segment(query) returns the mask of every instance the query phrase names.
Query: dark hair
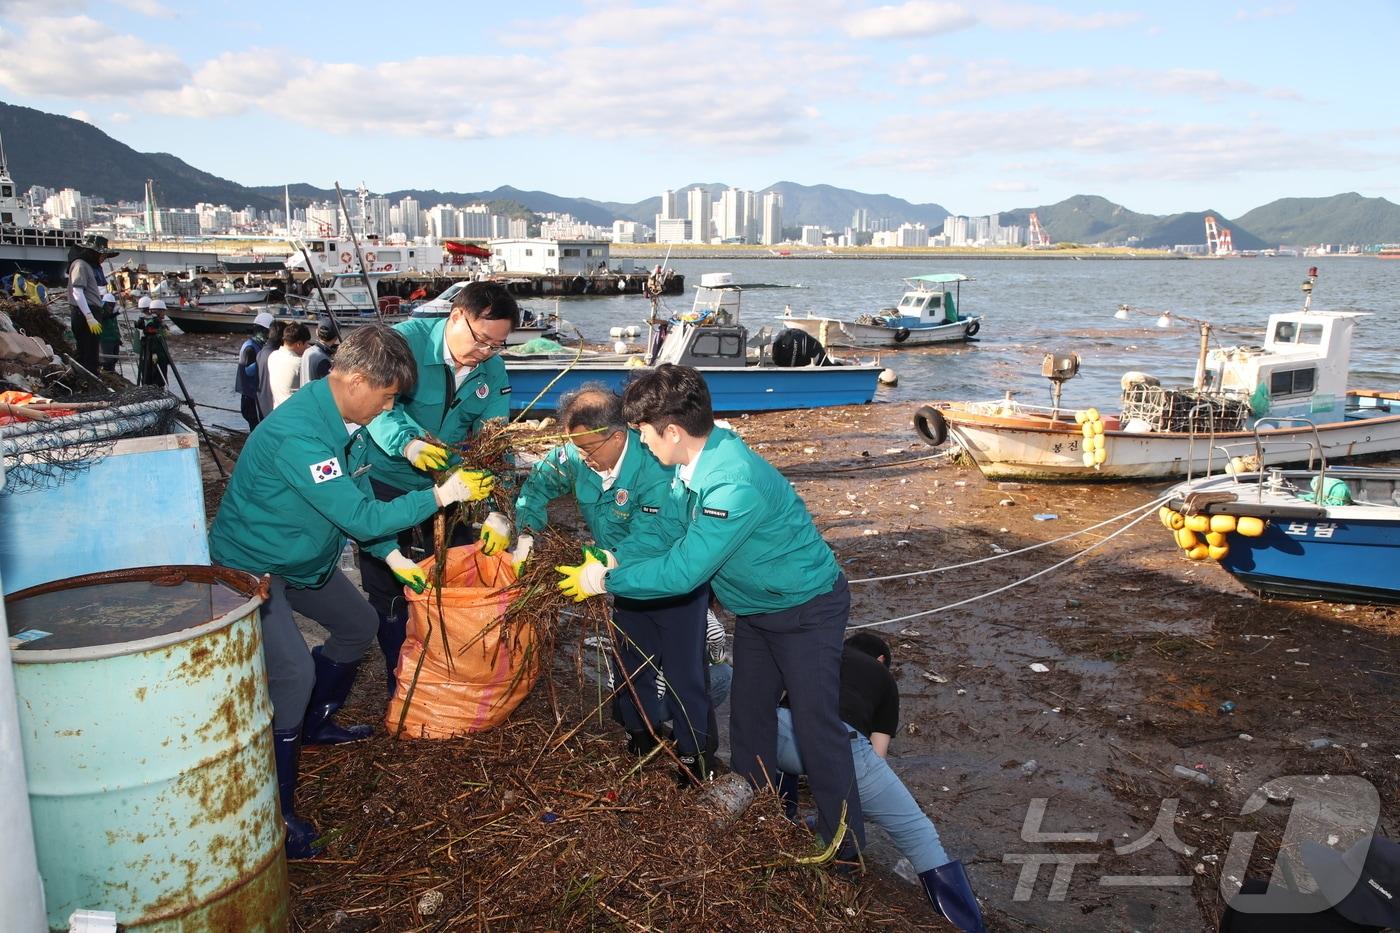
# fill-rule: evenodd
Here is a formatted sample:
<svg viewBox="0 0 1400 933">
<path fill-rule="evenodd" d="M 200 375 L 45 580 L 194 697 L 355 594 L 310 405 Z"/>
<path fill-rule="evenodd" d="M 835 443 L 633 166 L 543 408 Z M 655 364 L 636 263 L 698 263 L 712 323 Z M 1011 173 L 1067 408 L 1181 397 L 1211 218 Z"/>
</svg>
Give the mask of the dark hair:
<svg viewBox="0 0 1400 933">
<path fill-rule="evenodd" d="M 658 432 L 673 423 L 694 437 L 706 437 L 715 426 L 710 393 L 706 382 L 695 368 L 667 363 L 638 375 L 626 387 L 623 394 L 623 416 L 632 424 L 648 423 Z"/>
<path fill-rule="evenodd" d="M 268 330 L 267 345 L 273 348 L 278 348 L 283 344 L 285 333 L 287 326 L 287 322 L 279 320 L 275 320 Z"/>
<path fill-rule="evenodd" d="M 306 325 L 298 322 L 294 322 L 286 326 L 283 336 L 283 342 L 288 344 L 297 343 L 306 343 L 310 341 L 310 330 Z"/>
<path fill-rule="evenodd" d="M 316 335 L 318 340 L 323 342 L 339 338 L 339 331 L 335 324 L 328 322 L 322 322 L 317 325 Z"/>
<path fill-rule="evenodd" d="M 411 393 L 416 384 L 417 368 L 411 348 L 403 336 L 389 326 L 381 324 L 366 324 L 356 328 L 342 341 L 335 358 L 335 370 L 348 376 L 358 373 L 364 376 L 374 388 L 383 388 L 394 385 L 399 393 Z"/>
<path fill-rule="evenodd" d="M 612 388 L 600 382 L 589 382 L 563 395 L 558 406 L 558 422 L 565 430 L 571 432 L 576 428 L 592 431 L 604 429 L 610 432 L 627 430 L 627 423 L 622 413 L 622 399 Z"/>
<path fill-rule="evenodd" d="M 472 319 L 491 320 L 510 320 L 512 329 L 520 328 L 520 309 L 514 297 L 500 283 L 481 281 L 469 283 L 453 300 L 452 309 L 463 308 Z"/>
<path fill-rule="evenodd" d="M 846 639 L 845 645 L 877 659 L 883 658 L 886 668 L 890 666 L 892 659 L 892 653 L 887 643 L 881 638 L 873 633 L 859 632 Z"/>
</svg>

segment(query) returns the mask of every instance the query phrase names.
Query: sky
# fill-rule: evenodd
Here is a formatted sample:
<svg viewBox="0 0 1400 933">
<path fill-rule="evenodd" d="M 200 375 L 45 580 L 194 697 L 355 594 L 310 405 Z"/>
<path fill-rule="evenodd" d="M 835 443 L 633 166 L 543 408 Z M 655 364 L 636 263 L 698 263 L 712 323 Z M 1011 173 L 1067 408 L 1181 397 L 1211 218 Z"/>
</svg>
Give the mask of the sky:
<svg viewBox="0 0 1400 933">
<path fill-rule="evenodd" d="M 985 0 L 909 0 L 895 4 L 828 0 L 595 0 L 502 4 L 125 0 L 0 0 L 0 100 L 84 119 L 137 150 L 170 152 L 196 167 L 247 185 L 363 183 L 376 193 L 408 188 L 472 191 L 505 186 L 629 203 L 698 181 L 758 190 L 778 181 L 835 185 L 975 214 L 1053 203 L 1075 194 L 1097 194 L 1145 214 L 1213 209 L 1232 217 L 1280 197 L 1320 197 L 1348 191 L 1400 201 L 1400 110 L 1393 73 L 1400 28 L 1400 0 L 1102 2 Z"/>
</svg>

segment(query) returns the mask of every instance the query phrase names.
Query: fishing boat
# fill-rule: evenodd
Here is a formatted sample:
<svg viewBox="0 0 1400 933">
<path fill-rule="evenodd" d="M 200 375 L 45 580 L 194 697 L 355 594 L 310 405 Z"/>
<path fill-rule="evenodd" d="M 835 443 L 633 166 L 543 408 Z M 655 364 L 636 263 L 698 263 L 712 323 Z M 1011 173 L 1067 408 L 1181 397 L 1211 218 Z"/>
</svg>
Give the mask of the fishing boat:
<svg viewBox="0 0 1400 933">
<path fill-rule="evenodd" d="M 393 324 L 408 319 L 409 315 L 395 296 L 373 299 L 365 281 L 367 276 L 373 284 L 386 273 L 346 273 L 332 276 L 329 282 L 305 296 L 287 295 L 285 306 L 268 306 L 233 305 L 226 307 L 186 304 L 178 307 L 170 306 L 165 314 L 184 331 L 198 333 L 251 333 L 257 313 L 271 310 L 279 319 L 303 322 L 314 327 L 319 321 L 328 320 L 327 305 L 341 327 L 353 327 L 369 323 Z"/>
<path fill-rule="evenodd" d="M 752 336 L 740 322 L 740 294 L 728 272 L 703 275 L 691 310 L 674 316 L 659 314 L 659 299 L 654 300 L 648 352 L 640 354 L 568 353 L 533 356 L 504 353 L 512 388 L 512 408 L 552 411 L 563 394 L 588 382 L 600 382 L 620 390 L 631 377 L 649 366 L 672 363 L 700 368 L 710 389 L 714 411 L 726 413 L 863 404 L 873 400 L 881 365 L 854 363 L 835 364 L 824 354 L 774 352 L 779 345 L 766 327 Z M 833 365 L 819 365 L 823 358 Z"/>
<path fill-rule="evenodd" d="M 288 270 L 311 272 L 322 278 L 340 274 L 359 274 L 360 264 L 356 257 L 357 244 L 348 237 L 311 237 L 297 243 L 297 250 L 286 257 L 284 264 Z M 409 244 L 395 245 L 368 238 L 360 243 L 358 248 L 367 272 L 387 274 L 417 271 L 434 271 L 441 265 L 442 250 L 436 248 Z"/>
<path fill-rule="evenodd" d="M 201 292 L 195 296 L 194 301 L 197 305 L 202 306 L 249 304 L 258 304 L 268 301 L 273 293 L 272 289 L 263 287 L 238 289 L 230 287 L 226 289 L 212 289 Z"/>
<path fill-rule="evenodd" d="M 1302 310 L 1269 316 L 1264 345 L 1210 349 L 1211 324 L 1186 318 L 1201 329 L 1195 383 L 1179 388 L 1162 387 L 1150 374 L 1128 373 L 1122 380 L 1121 412 L 1113 416 L 1090 408 L 1076 412 L 1059 407 L 1059 388 L 1078 371 L 1078 354 L 1048 354 L 1042 374 L 1052 381 L 1055 403 L 1050 407 L 1026 405 L 1008 397 L 985 402 L 947 401 L 921 407 L 915 417 L 915 429 L 928 444 L 957 443 L 989 478 L 1073 481 L 1186 478 L 1221 470 L 1235 456 L 1252 456 L 1255 425 L 1264 440 L 1256 467 L 1299 463 L 1315 428 L 1323 452 L 1331 459 L 1400 451 L 1400 394 L 1348 387 L 1353 330 L 1362 313 L 1312 311 L 1311 290 L 1317 274 L 1314 267 L 1304 284 L 1305 302 Z"/>
<path fill-rule="evenodd" d="M 16 186 L 9 173 L 2 140 L 0 140 L 0 277 L 19 276 L 37 286 L 41 283 L 50 287 L 61 285 L 66 281 L 69 251 L 83 236 L 81 231 L 35 226 L 30 212 L 18 195 Z"/>
<path fill-rule="evenodd" d="M 893 349 L 965 341 L 975 336 L 980 331 L 981 317 L 961 314 L 960 285 L 972 278 L 956 273 L 918 275 L 904 279 L 907 288 L 897 306 L 884 309 L 875 314 L 863 314 L 851 320 L 813 315 L 798 316 L 788 307 L 782 321 L 786 326 L 799 329 L 815 337 L 825 346 Z"/>
<path fill-rule="evenodd" d="M 1400 603 L 1400 580 L 1393 571 L 1400 552 L 1400 469 L 1328 466 L 1316 457 L 1317 468 L 1302 470 L 1273 469 L 1242 474 L 1205 477 L 1174 487 L 1160 515 L 1178 545 L 1193 559 L 1215 558 L 1222 568 L 1252 590 L 1270 596 L 1355 602 Z"/>
</svg>

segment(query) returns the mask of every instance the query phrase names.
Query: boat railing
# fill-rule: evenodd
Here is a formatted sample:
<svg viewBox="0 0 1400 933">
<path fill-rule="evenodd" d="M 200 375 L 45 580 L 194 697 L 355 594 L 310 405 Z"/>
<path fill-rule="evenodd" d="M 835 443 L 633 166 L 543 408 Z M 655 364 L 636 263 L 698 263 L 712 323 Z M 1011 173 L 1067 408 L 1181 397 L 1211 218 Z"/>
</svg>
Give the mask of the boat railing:
<svg viewBox="0 0 1400 933">
<path fill-rule="evenodd" d="M 1310 419 L 1299 416 L 1266 416 L 1256 420 L 1253 431 L 1255 452 L 1260 471 L 1264 469 L 1264 451 L 1265 443 L 1260 434 L 1260 426 L 1268 423 L 1277 427 L 1286 424 L 1304 425 L 1312 431 L 1312 441 L 1285 440 L 1275 442 L 1272 446 L 1276 450 L 1282 447 L 1306 447 L 1310 451 L 1307 468 L 1310 472 L 1313 468 L 1313 453 L 1315 452 L 1318 462 L 1317 490 L 1325 490 L 1327 464 L 1324 450 L 1316 423 Z M 1262 485 L 1259 493 L 1262 498 Z"/>
</svg>

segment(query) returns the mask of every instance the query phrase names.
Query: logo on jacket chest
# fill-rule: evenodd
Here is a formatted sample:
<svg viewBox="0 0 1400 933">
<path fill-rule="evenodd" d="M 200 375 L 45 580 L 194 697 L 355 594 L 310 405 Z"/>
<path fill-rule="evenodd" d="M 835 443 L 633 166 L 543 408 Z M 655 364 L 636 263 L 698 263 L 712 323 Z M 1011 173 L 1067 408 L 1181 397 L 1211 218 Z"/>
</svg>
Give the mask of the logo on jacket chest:
<svg viewBox="0 0 1400 933">
<path fill-rule="evenodd" d="M 483 383 L 478 385 L 475 391 L 475 394 L 478 399 L 485 399 L 489 393 L 489 386 Z"/>
<path fill-rule="evenodd" d="M 615 492 L 614 501 L 619 508 L 625 506 L 629 500 L 629 492 L 625 489 L 620 489 Z"/>
</svg>

